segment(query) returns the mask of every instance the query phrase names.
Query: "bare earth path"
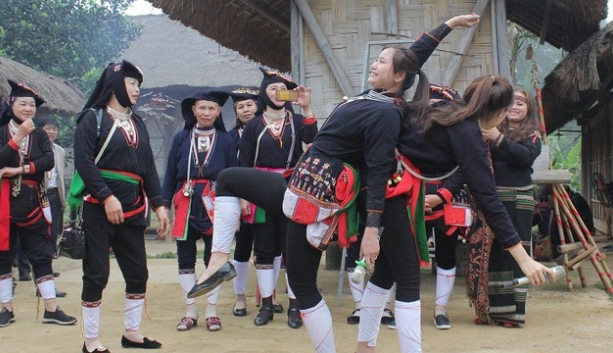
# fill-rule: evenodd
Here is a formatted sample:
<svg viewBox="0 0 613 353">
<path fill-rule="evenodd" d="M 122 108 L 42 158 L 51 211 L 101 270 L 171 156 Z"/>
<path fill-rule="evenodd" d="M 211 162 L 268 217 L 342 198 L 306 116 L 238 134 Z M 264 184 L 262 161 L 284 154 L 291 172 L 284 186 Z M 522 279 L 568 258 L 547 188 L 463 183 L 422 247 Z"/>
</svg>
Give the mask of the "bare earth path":
<svg viewBox="0 0 613 353">
<path fill-rule="evenodd" d="M 468 306 L 465 297 L 464 277 L 458 278 L 449 311 L 453 326 L 449 331 L 437 331 L 432 324 L 434 277 L 427 268 L 422 270 L 422 335 L 424 352 L 583 352 L 610 352 L 613 347 L 613 301 L 604 292 L 592 265 L 588 261 L 584 266 L 588 288 L 577 288 L 580 279 L 575 271 L 572 275 L 576 289 L 569 293 L 563 281 L 530 291 L 529 297 L 527 326 L 517 329 L 473 325 L 473 309 Z M 224 328 L 218 332 L 207 332 L 203 319 L 199 326 L 187 332 L 176 332 L 175 325 L 185 312 L 177 279 L 176 259 L 149 259 L 150 277 L 147 299 L 148 317 L 143 319 L 142 332 L 163 342 L 162 352 L 232 352 L 236 353 L 259 352 L 314 352 L 305 328 L 294 330 L 286 326 L 286 313 L 278 314 L 268 326 L 254 327 L 253 318 L 257 312 L 254 302 L 255 273 L 251 270 L 248 288 L 248 317 L 232 317 L 231 310 L 234 301 L 233 286 L 229 283 L 223 284 L 217 307 Z M 36 313 L 37 302 L 32 283 L 19 282 L 14 299 L 16 322 L 0 330 L 0 352 L 80 352 L 83 340 L 80 322 L 74 326 L 43 325 Z M 352 310 L 353 304 L 346 280 L 341 306 L 336 305 L 337 299 L 338 271 L 324 271 L 322 266 L 319 276 L 319 286 L 333 313 L 336 344 L 338 353 L 354 352 L 358 327 L 346 324 L 346 317 Z M 103 297 L 101 324 L 102 340 L 111 352 L 130 351 L 121 348 L 120 341 L 123 328 L 124 299 L 122 277 L 113 259 L 111 279 Z M 69 292 L 67 297 L 58 299 L 59 304 L 67 313 L 80 317 L 80 295 L 81 273 L 80 262 L 63 258 L 56 261 L 54 267 L 62 273 L 57 282 L 59 289 Z M 378 352 L 399 352 L 396 332 L 382 325 L 377 348 Z M 146 243 L 151 255 L 175 250 L 174 244 L 151 240 Z M 287 307 L 287 295 L 281 294 L 278 299 Z M 613 269 L 613 254 L 609 253 L 606 261 Z M 198 303 L 203 318 L 205 304 L 202 298 Z M 284 282 L 280 281 L 278 293 L 283 293 Z M 609 243 L 602 241 L 600 247 Z"/>
</svg>

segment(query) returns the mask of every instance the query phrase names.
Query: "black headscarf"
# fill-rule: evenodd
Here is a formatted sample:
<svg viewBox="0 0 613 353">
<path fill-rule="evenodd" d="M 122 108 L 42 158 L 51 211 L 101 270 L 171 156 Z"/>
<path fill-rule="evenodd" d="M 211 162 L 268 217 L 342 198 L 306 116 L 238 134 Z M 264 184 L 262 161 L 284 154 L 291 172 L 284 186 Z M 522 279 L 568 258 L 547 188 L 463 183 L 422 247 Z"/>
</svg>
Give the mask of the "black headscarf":
<svg viewBox="0 0 613 353">
<path fill-rule="evenodd" d="M 192 108 L 196 101 L 203 100 L 209 101 L 217 103 L 222 108 L 230 95 L 228 92 L 222 91 L 199 90 L 188 95 L 181 103 L 181 107 L 182 115 L 185 121 L 184 129 L 189 130 L 193 128 L 197 123 L 197 119 L 194 114 Z M 214 122 L 214 128 L 222 131 L 226 131 L 221 112 Z"/>
<path fill-rule="evenodd" d="M 143 75 L 139 68 L 124 59 L 122 62 L 109 64 L 97 82 L 95 87 L 84 107 L 83 111 L 90 108 L 105 108 L 112 94 L 114 93 L 120 105 L 126 108 L 132 106 L 125 85 L 124 78 L 129 77 L 137 79 L 140 87 L 143 81 Z"/>
<path fill-rule="evenodd" d="M 6 100 L 2 102 L 2 111 L 0 117 L 0 126 L 7 124 L 10 120 L 13 114 L 12 111 L 12 106 L 16 98 L 21 97 L 30 97 L 34 98 L 35 102 L 37 108 L 45 102 L 37 91 L 27 83 L 20 83 L 10 80 L 8 80 L 11 90 Z M 22 122 L 17 120 L 15 121 L 20 124 Z"/>
<path fill-rule="evenodd" d="M 262 72 L 264 76 L 261 83 L 258 97 L 259 109 L 263 111 L 265 108 L 267 106 L 275 110 L 280 110 L 284 108 L 291 109 L 291 103 L 287 102 L 284 106 L 279 107 L 272 102 L 268 96 L 266 92 L 266 88 L 271 84 L 276 83 L 284 83 L 289 91 L 299 86 L 289 78 L 286 77 L 276 71 L 270 70 L 260 67 L 260 71 Z"/>
</svg>

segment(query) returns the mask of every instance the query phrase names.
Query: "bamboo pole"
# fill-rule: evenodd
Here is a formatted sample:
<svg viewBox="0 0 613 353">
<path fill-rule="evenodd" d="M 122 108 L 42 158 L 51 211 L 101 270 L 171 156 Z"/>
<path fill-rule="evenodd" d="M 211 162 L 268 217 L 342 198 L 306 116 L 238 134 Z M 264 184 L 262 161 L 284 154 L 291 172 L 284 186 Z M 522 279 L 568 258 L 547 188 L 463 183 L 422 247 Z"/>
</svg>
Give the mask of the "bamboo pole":
<svg viewBox="0 0 613 353">
<path fill-rule="evenodd" d="M 582 230 L 577 223 L 565 202 L 564 198 L 561 195 L 560 188 L 564 194 L 565 190 L 557 183 L 554 187 L 554 199 L 565 206 L 560 208 L 566 216 L 569 221 L 572 228 L 575 232 L 579 240 L 584 246 L 585 250 L 589 250 L 592 246 L 588 242 Z M 613 295 L 613 284 L 610 277 L 606 274 L 601 262 L 596 257 L 597 251 L 590 256 L 590 259 L 604 286 L 605 290 L 609 295 Z M 590 240 L 593 241 L 593 240 L 590 235 Z"/>
<path fill-rule="evenodd" d="M 563 200 L 568 206 L 572 213 L 576 219 L 583 233 L 586 234 L 586 238 L 589 240 L 591 245 L 598 248 L 598 247 L 592 236 L 590 231 L 587 228 L 580 215 L 576 209 L 565 189 L 561 185 L 557 185 L 558 189 L 561 190 L 561 193 Z M 604 260 L 606 255 L 598 250 L 596 254 L 597 259 L 600 261 L 613 287 L 613 275 Z M 613 291 L 611 293 L 613 296 Z"/>
<path fill-rule="evenodd" d="M 560 241 L 562 245 L 566 244 L 563 227 L 562 224 L 562 220 L 559 208 L 560 207 L 557 199 L 554 195 L 554 211 L 556 215 L 556 221 L 559 233 Z M 574 286 L 572 282 L 572 278 L 570 275 L 570 271 L 566 271 L 567 286 L 570 292 L 574 291 Z M 564 264 L 568 263 L 569 259 L 568 258 L 568 253 L 563 253 Z M 553 190 L 553 191 L 555 195 L 555 190 Z"/>
</svg>

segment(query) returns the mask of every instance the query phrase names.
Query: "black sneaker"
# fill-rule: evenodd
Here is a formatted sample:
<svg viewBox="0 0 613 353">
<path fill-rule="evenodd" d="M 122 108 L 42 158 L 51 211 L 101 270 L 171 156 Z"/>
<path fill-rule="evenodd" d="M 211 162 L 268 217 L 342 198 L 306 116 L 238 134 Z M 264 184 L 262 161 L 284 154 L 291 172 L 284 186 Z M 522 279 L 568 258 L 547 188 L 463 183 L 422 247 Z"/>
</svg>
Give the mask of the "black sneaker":
<svg viewBox="0 0 613 353">
<path fill-rule="evenodd" d="M 434 324 L 437 329 L 442 330 L 446 330 L 451 328 L 451 322 L 445 315 L 441 314 L 437 315 L 434 319 Z"/>
<path fill-rule="evenodd" d="M 44 315 L 42 321 L 44 323 L 53 323 L 61 325 L 71 325 L 77 322 L 77 318 L 66 315 L 58 306 L 55 312 L 52 312 L 45 310 Z"/>
<path fill-rule="evenodd" d="M 394 330 L 396 330 L 397 329 L 396 324 L 396 322 L 394 318 L 388 325 L 388 328 Z"/>
<path fill-rule="evenodd" d="M 13 312 L 5 308 L 2 308 L 2 310 L 0 313 L 0 327 L 5 327 L 9 325 L 11 323 L 15 321 L 14 314 Z"/>
</svg>

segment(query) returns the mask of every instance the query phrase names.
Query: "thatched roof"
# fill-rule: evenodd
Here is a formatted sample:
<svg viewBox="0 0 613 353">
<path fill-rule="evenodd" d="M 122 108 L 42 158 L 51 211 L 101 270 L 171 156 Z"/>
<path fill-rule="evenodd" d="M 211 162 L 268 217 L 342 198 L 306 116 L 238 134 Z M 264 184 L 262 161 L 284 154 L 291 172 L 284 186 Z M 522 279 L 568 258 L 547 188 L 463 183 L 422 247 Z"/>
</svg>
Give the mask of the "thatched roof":
<svg viewBox="0 0 613 353">
<path fill-rule="evenodd" d="M 162 9 L 169 17 L 197 30 L 204 35 L 214 39 L 226 47 L 233 49 L 254 60 L 285 72 L 291 71 L 290 41 L 290 0 L 230 0 L 226 1 L 212 0 L 147 0 L 156 7 Z M 575 48 L 598 30 L 599 22 L 606 17 L 608 0 L 506 0 L 506 5 L 508 18 L 541 37 L 541 40 L 569 51 Z M 361 1 L 356 4 L 369 2 Z"/>
<path fill-rule="evenodd" d="M 214 39 L 224 46 L 236 50 L 251 59 L 276 69 L 287 72 L 291 70 L 290 41 L 290 0 L 268 0 L 264 1 L 248 0 L 230 0 L 226 1 L 212 0 L 147 0 L 156 7 L 161 9 L 173 20 L 178 20 L 184 25 L 195 29 L 204 35 Z"/>
<path fill-rule="evenodd" d="M 545 84 L 542 90 L 547 130 L 549 132 L 555 131 L 574 118 L 588 119 L 600 109 L 604 101 L 612 99 L 611 87 L 613 83 L 613 21 L 604 28 L 595 34 L 564 58 L 545 79 Z"/>
<path fill-rule="evenodd" d="M 60 114 L 61 115 L 74 115 L 81 111 L 85 103 L 83 94 L 73 85 L 64 79 L 43 73 L 4 57 L 0 57 L 0 97 L 6 97 L 10 90 L 8 79 L 19 82 L 26 82 L 32 85 L 40 94 L 46 102 L 41 108 L 41 110 Z"/>
<path fill-rule="evenodd" d="M 556 47 L 569 51 L 577 47 L 599 29 L 599 23 L 607 17 L 607 0 L 506 0 L 506 8 L 509 19 L 539 36 L 542 42 L 547 42 Z"/>
<path fill-rule="evenodd" d="M 214 40 L 203 35 L 197 31 L 171 19 L 164 15 L 132 16 L 131 21 L 142 25 L 141 35 L 120 57 L 135 63 L 144 73 L 143 88 L 165 87 L 171 85 L 185 85 L 195 87 L 208 86 L 243 85 L 248 86 L 259 85 L 262 75 L 258 68 L 259 64 L 254 62 L 243 56 L 234 50 L 223 47 Z"/>
</svg>

